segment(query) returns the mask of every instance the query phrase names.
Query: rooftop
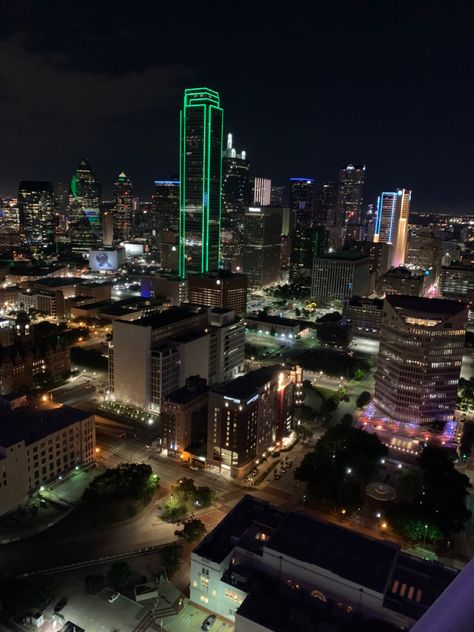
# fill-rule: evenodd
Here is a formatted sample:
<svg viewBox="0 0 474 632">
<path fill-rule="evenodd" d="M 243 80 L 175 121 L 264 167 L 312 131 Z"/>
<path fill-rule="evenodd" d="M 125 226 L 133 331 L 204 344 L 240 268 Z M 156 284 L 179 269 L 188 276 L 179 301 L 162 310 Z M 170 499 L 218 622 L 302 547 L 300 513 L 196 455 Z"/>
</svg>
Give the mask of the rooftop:
<svg viewBox="0 0 474 632">
<path fill-rule="evenodd" d="M 285 514 L 273 505 L 249 495 L 245 495 L 217 526 L 213 531 L 209 533 L 199 545 L 194 549 L 193 553 L 219 564 L 232 551 L 238 541 L 247 531 L 249 527 L 256 522 L 272 529 L 278 526 L 284 518 Z"/>
<path fill-rule="evenodd" d="M 193 306 L 193 309 L 182 307 L 171 307 L 159 313 L 150 315 L 134 321 L 130 324 L 137 326 L 149 326 L 153 329 L 158 329 L 172 324 L 181 321 L 194 317 L 199 314 L 203 314 L 207 313 L 207 308 Z"/>
<path fill-rule="evenodd" d="M 27 407 L 15 409 L 3 416 L 0 426 L 0 446 L 7 447 L 23 441 L 28 445 L 80 421 L 90 418 L 91 414 L 72 408 L 65 406 L 54 408 L 33 408 Z"/>
<path fill-rule="evenodd" d="M 233 397 L 240 399 L 245 399 L 255 394 L 257 390 L 272 379 L 278 373 L 282 370 L 282 366 L 277 365 L 265 366 L 253 371 L 247 373 L 230 381 L 217 385 L 212 388 L 212 392 Z"/>
<path fill-rule="evenodd" d="M 65 286 L 70 286 L 79 284 L 83 283 L 81 279 L 76 277 L 73 278 L 69 277 L 58 277 L 54 278 L 47 278 L 35 282 L 50 288 Z"/>
<path fill-rule="evenodd" d="M 335 252 L 322 255 L 316 258 L 321 259 L 341 260 L 345 261 L 356 261 L 365 259 L 369 259 L 368 254 L 361 252 L 357 250 L 342 250 Z"/>
<path fill-rule="evenodd" d="M 301 321 L 296 319 L 283 318 L 283 317 L 267 315 L 262 313 L 261 315 L 255 316 L 247 316 L 245 320 L 256 322 L 264 322 L 270 324 L 274 324 L 287 327 L 297 327 L 301 326 Z"/>
<path fill-rule="evenodd" d="M 400 549 L 398 545 L 385 541 L 377 540 L 331 523 L 327 523 L 302 512 L 289 513 L 267 543 L 267 548 L 289 557 L 303 561 L 328 570 L 338 576 L 382 594 L 384 593 Z"/>
<path fill-rule="evenodd" d="M 405 310 L 424 313 L 426 315 L 435 315 L 441 318 L 449 316 L 453 316 L 460 313 L 468 308 L 467 304 L 460 301 L 435 298 L 427 298 L 398 295 L 389 295 L 384 299 L 395 309 Z"/>
<path fill-rule="evenodd" d="M 189 383 L 182 387 L 173 391 L 164 397 L 166 401 L 182 405 L 185 405 L 205 395 L 209 390 L 209 388 L 205 382 L 205 380 L 198 381 Z"/>
</svg>

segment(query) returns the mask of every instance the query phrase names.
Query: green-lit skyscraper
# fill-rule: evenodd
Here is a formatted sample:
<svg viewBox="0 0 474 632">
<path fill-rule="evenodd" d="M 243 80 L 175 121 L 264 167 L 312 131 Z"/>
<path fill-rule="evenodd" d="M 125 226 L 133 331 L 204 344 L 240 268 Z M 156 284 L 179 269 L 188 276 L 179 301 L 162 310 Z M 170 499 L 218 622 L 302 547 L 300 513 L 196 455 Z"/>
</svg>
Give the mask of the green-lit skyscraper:
<svg viewBox="0 0 474 632">
<path fill-rule="evenodd" d="M 222 175 L 223 113 L 218 92 L 207 88 L 185 89 L 183 108 L 180 114 L 180 198 L 179 221 L 179 274 L 184 277 L 189 272 L 202 273 L 218 269 L 219 265 L 220 251 L 221 185 Z"/>
</svg>

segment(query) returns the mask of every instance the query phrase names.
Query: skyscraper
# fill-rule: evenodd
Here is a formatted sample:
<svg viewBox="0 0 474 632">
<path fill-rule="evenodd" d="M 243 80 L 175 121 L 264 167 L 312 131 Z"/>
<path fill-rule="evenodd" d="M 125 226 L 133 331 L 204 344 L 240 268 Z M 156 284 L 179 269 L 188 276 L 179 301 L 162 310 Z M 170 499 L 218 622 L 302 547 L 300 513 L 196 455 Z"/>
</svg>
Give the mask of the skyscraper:
<svg viewBox="0 0 474 632">
<path fill-rule="evenodd" d="M 208 88 L 185 89 L 183 108 L 180 114 L 180 184 L 179 237 L 179 276 L 186 276 L 187 272 L 206 272 L 218 269 L 220 256 L 222 163 L 223 117 L 219 93 Z"/>
<path fill-rule="evenodd" d="M 457 399 L 458 383 L 461 369 L 468 312 L 467 304 L 457 301 L 390 295 L 385 298 L 383 310 L 375 390 L 375 403 L 384 412 L 396 420 L 419 424 L 440 421 L 449 421 L 453 420 Z"/>
<path fill-rule="evenodd" d="M 271 180 L 266 178 L 256 177 L 253 181 L 253 204 L 261 206 L 269 206 L 271 202 Z"/>
<path fill-rule="evenodd" d="M 86 252 L 90 247 L 94 247 L 101 239 L 101 219 L 100 214 L 101 186 L 87 161 L 82 159 L 71 180 L 70 215 L 70 239 L 73 251 Z"/>
<path fill-rule="evenodd" d="M 378 197 L 377 204 L 374 238 L 374 243 L 384 243 L 391 244 L 392 248 L 390 263 L 392 267 L 398 267 L 404 263 L 406 254 L 408 230 L 408 224 L 411 196 L 411 191 L 404 189 L 399 189 L 395 192 L 384 192 Z"/>
<path fill-rule="evenodd" d="M 152 229 L 157 232 L 164 230 L 173 230 L 178 231 L 179 205 L 179 197 L 180 181 L 176 179 L 168 180 L 155 180 L 154 184 L 155 186 L 153 197 L 153 210 L 154 218 Z"/>
<path fill-rule="evenodd" d="M 335 217 L 337 197 L 337 187 L 335 181 L 327 181 L 320 184 L 317 189 L 315 196 L 315 217 L 317 225 L 322 225 L 329 229 L 335 225 Z"/>
<path fill-rule="evenodd" d="M 289 278 L 291 283 L 299 284 L 303 292 L 310 293 L 313 252 L 313 238 L 312 229 L 314 217 L 314 179 L 301 177 L 289 179 L 290 224 L 292 228 L 290 236 L 291 247 L 290 252 L 290 265 Z"/>
<path fill-rule="evenodd" d="M 259 287 L 281 280 L 281 247 L 282 211 L 281 207 L 250 207 L 245 215 L 245 225 L 243 255 L 243 271 L 248 277 L 250 286 Z"/>
<path fill-rule="evenodd" d="M 348 224 L 362 224 L 363 189 L 365 180 L 365 166 L 349 164 L 341 168 L 339 175 L 336 215 L 336 225 L 340 226 L 344 226 Z"/>
<path fill-rule="evenodd" d="M 247 159 L 245 150 L 240 153 L 233 147 L 232 133 L 227 135 L 227 146 L 223 153 L 222 202 L 221 264 L 224 269 L 237 270 L 241 268 L 241 253 L 243 236 L 244 214 L 250 203 L 250 188 L 249 173 L 250 165 Z"/>
<path fill-rule="evenodd" d="M 132 183 L 129 177 L 122 171 L 118 176 L 114 184 L 114 236 L 117 241 L 130 239 L 133 235 L 133 190 Z"/>
<path fill-rule="evenodd" d="M 20 228 L 27 244 L 49 244 L 54 243 L 54 223 L 53 219 L 54 209 L 53 188 L 51 182 L 22 180 L 19 185 L 18 200 Z"/>
</svg>

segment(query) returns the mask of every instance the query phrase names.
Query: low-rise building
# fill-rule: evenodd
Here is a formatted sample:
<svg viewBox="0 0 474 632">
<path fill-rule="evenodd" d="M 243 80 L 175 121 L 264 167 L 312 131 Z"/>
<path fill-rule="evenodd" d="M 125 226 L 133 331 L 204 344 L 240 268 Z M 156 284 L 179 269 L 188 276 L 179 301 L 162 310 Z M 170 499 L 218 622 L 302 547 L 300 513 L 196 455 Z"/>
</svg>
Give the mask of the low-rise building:
<svg viewBox="0 0 474 632">
<path fill-rule="evenodd" d="M 95 449 L 95 420 L 92 414 L 68 407 L 63 406 L 55 408 L 31 408 L 25 407 L 17 408 L 8 413 L 2 414 L 2 420 L 0 424 L 0 516 L 16 509 L 25 500 L 28 495 L 36 491 L 43 485 L 55 480 L 79 466 L 93 462 Z"/>
<path fill-rule="evenodd" d="M 440 277 L 440 292 L 444 298 L 460 299 L 472 303 L 474 296 L 474 266 L 457 263 L 452 263 L 451 265 L 442 267 Z"/>
<path fill-rule="evenodd" d="M 207 463 L 229 471 L 232 477 L 241 478 L 248 474 L 255 466 L 255 460 L 262 456 L 270 447 L 281 444 L 282 440 L 289 435 L 294 425 L 298 422 L 301 401 L 302 373 L 300 368 L 289 369 L 278 366 L 268 366 L 250 372 L 231 381 L 212 387 L 209 396 L 209 408 L 207 450 Z"/>
<path fill-rule="evenodd" d="M 163 299 L 173 306 L 178 306 L 182 303 L 188 302 L 188 281 L 180 277 L 169 275 L 165 276 L 163 275 L 151 276 L 143 276 L 140 281 L 141 287 L 141 296 L 144 298 L 152 298 L 154 297 Z M 198 301 L 189 301 L 193 303 Z"/>
<path fill-rule="evenodd" d="M 262 314 L 258 316 L 246 316 L 245 323 L 247 329 L 256 333 L 273 336 L 279 339 L 293 340 L 298 336 L 305 335 L 310 332 L 307 324 L 303 321 Z"/>
<path fill-rule="evenodd" d="M 419 297 L 423 296 L 425 290 L 426 276 L 413 274 L 408 268 L 402 267 L 391 269 L 380 277 L 376 284 L 376 293 L 380 298 L 386 295 L 395 294 L 409 296 L 415 296 Z"/>
<path fill-rule="evenodd" d="M 456 577 L 457 572 L 436 562 L 430 562 L 405 554 L 398 544 L 372 538 L 341 526 L 318 519 L 302 511 L 284 512 L 268 502 L 246 495 L 204 539 L 191 554 L 190 600 L 200 606 L 234 623 L 236 632 L 265 632 L 320 629 L 329 630 L 349 629 L 351 623 L 358 623 L 361 629 L 409 629 Z"/>
<path fill-rule="evenodd" d="M 19 302 L 25 310 L 29 311 L 31 309 L 53 317 L 60 321 L 64 320 L 66 316 L 64 293 L 60 290 L 27 290 L 19 293 Z"/>
<path fill-rule="evenodd" d="M 77 286 L 76 291 L 76 296 L 90 297 L 97 301 L 105 301 L 111 299 L 112 287 L 112 283 L 108 282 L 101 283 L 93 282 L 83 282 Z"/>
<path fill-rule="evenodd" d="M 383 307 L 383 300 L 379 299 L 374 299 L 354 297 L 345 304 L 343 311 L 343 316 L 352 327 L 353 336 L 358 336 L 378 339 L 380 335 L 380 331 Z"/>
</svg>

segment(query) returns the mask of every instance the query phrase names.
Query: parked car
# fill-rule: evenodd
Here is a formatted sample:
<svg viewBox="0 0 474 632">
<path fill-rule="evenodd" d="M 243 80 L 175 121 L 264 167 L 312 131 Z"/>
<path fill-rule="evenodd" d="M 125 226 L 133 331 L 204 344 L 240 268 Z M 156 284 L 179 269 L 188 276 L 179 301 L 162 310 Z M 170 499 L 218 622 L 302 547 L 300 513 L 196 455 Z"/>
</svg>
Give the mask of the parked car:
<svg viewBox="0 0 474 632">
<path fill-rule="evenodd" d="M 108 602 L 110 603 L 114 603 L 120 597 L 120 593 L 119 592 L 115 592 L 108 598 Z"/>
<path fill-rule="evenodd" d="M 216 615 L 212 614 L 211 613 L 204 621 L 201 626 L 201 630 L 208 631 L 209 631 L 216 619 Z"/>
</svg>

